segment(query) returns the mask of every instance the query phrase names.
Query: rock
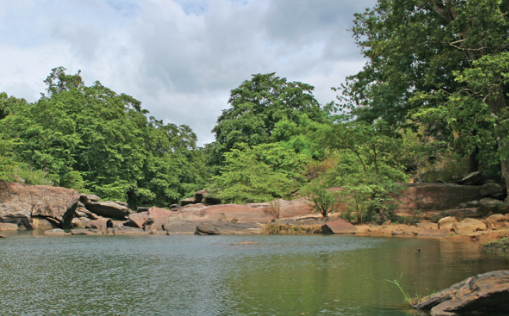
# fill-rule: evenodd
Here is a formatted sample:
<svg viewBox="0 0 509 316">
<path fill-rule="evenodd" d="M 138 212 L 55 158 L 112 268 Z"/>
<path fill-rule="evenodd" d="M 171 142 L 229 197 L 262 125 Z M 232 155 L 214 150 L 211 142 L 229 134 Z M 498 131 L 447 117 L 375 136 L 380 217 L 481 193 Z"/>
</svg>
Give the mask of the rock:
<svg viewBox="0 0 509 316">
<path fill-rule="evenodd" d="M 216 227 L 210 223 L 200 223 L 200 224 L 196 226 L 196 230 L 195 235 L 218 235 L 220 234 Z"/>
<path fill-rule="evenodd" d="M 477 200 L 472 200 L 474 201 L 470 201 L 465 204 L 467 204 L 467 208 L 468 207 L 474 208 L 479 206 L 479 201 Z"/>
<path fill-rule="evenodd" d="M 101 218 L 99 219 L 90 221 L 89 225 L 91 229 L 96 229 L 100 230 L 105 231 L 108 229 L 106 228 L 111 228 L 113 227 L 113 223 L 111 219 L 107 218 Z"/>
<path fill-rule="evenodd" d="M 89 211 L 103 217 L 122 219 L 127 218 L 131 212 L 129 210 L 126 205 L 121 205 L 115 202 L 109 201 L 104 202 L 90 202 L 84 205 Z"/>
<path fill-rule="evenodd" d="M 221 204 L 221 200 L 219 198 L 213 197 L 209 195 L 206 195 L 202 201 L 202 203 L 203 203 L 207 205 L 216 205 Z"/>
<path fill-rule="evenodd" d="M 430 223 L 427 222 L 423 223 L 418 223 L 416 224 L 417 228 L 424 230 L 434 230 L 438 229 L 438 224 L 436 223 Z"/>
<path fill-rule="evenodd" d="M 0 238 L 8 238 L 6 236 L 2 235 L 0 235 Z"/>
<path fill-rule="evenodd" d="M 180 203 L 181 206 L 185 206 L 190 204 L 194 204 L 195 202 L 195 200 L 193 196 L 192 198 L 188 198 L 184 199 L 181 200 Z"/>
<path fill-rule="evenodd" d="M 503 189 L 499 184 L 495 183 L 486 183 L 488 184 L 484 184 L 481 188 L 481 196 L 484 197 L 495 197 L 500 195 L 503 191 Z"/>
<path fill-rule="evenodd" d="M 507 304 L 509 297 L 509 270 L 500 270 L 477 275 L 473 277 L 470 277 L 439 292 L 420 299 L 418 303 L 413 305 L 413 309 L 424 310 L 431 310 L 431 315 L 437 316 L 446 315 L 458 315 L 466 313 L 481 313 L 487 315 L 494 313 L 505 313 L 509 312 L 509 304 Z"/>
<path fill-rule="evenodd" d="M 71 234 L 72 233 L 68 233 L 61 229 L 56 228 L 54 229 L 44 231 L 44 235 L 46 236 L 57 237 L 66 236 L 70 236 Z"/>
<path fill-rule="evenodd" d="M 316 214 L 317 215 L 312 215 L 293 217 L 289 218 L 277 219 L 273 220 L 277 223 L 284 224 L 290 224 L 295 226 L 308 225 L 324 225 L 329 221 L 329 217 L 323 217 L 322 215 Z M 336 218 L 331 219 L 336 221 Z"/>
<path fill-rule="evenodd" d="M 116 203 L 123 206 L 128 207 L 128 204 L 125 202 L 119 201 L 115 201 L 115 203 Z"/>
<path fill-rule="evenodd" d="M 357 232 L 357 228 L 349 222 L 345 220 L 339 219 L 337 219 L 337 220 L 329 222 L 322 227 L 323 232 L 324 231 L 330 231 L 331 233 L 338 234 L 353 234 Z"/>
<path fill-rule="evenodd" d="M 496 213 L 501 213 L 503 214 L 508 213 L 509 209 L 509 204 L 505 203 L 502 201 L 497 199 L 489 198 L 484 198 L 479 201 L 479 207 L 480 209 L 483 214 Z"/>
<path fill-rule="evenodd" d="M 469 218 L 467 218 L 460 222 L 454 223 L 453 224 L 451 229 L 456 233 L 460 233 L 473 232 L 481 230 L 485 230 L 487 229 L 486 224 L 485 224 L 481 221 L 475 219 Z"/>
<path fill-rule="evenodd" d="M 91 202 L 98 202 L 100 201 L 100 197 L 96 196 L 97 195 L 87 194 L 80 194 L 80 196 L 79 198 L 81 203 L 85 205 Z"/>
<path fill-rule="evenodd" d="M 489 216 L 486 220 L 488 228 L 493 229 L 503 229 L 508 227 L 509 226 L 508 217 L 507 215 L 505 216 L 501 214 L 496 214 Z"/>
<path fill-rule="evenodd" d="M 142 229 L 140 229 L 129 227 L 124 227 L 121 229 L 113 229 L 112 234 L 118 236 L 142 236 L 151 235 L 155 234 L 152 231 L 148 230 L 146 231 Z"/>
<path fill-rule="evenodd" d="M 194 203 L 203 203 L 204 198 L 205 198 L 208 193 L 209 192 L 204 190 L 200 190 L 194 193 Z"/>
<path fill-rule="evenodd" d="M 440 229 L 444 229 L 451 230 L 454 223 L 456 223 L 459 221 L 455 218 L 457 217 L 448 216 L 443 218 L 438 221 L 438 228 Z"/>
<path fill-rule="evenodd" d="M 163 229 L 170 235 L 175 234 L 179 234 L 190 235 L 195 233 L 196 231 L 197 221 L 192 221 L 178 220 L 176 221 L 172 221 L 167 223 L 163 225 Z"/>
<path fill-rule="evenodd" d="M 106 233 L 105 231 L 94 229 L 90 229 L 72 229 L 71 232 L 72 235 L 89 235 L 94 236 L 101 235 L 105 235 Z"/>
<path fill-rule="evenodd" d="M 0 231 L 13 231 L 18 230 L 18 225 L 10 223 L 0 223 Z"/>
<path fill-rule="evenodd" d="M 440 229 L 436 230 L 423 230 L 418 232 L 417 235 L 419 237 L 440 237 L 447 236 L 451 233 L 450 230 L 451 229 Z"/>
<path fill-rule="evenodd" d="M 72 221 L 72 227 L 75 229 L 80 229 L 85 228 L 85 224 L 78 218 L 73 218 Z"/>
<path fill-rule="evenodd" d="M 138 206 L 136 211 L 137 213 L 146 212 L 149 210 L 149 207 Z"/>
<path fill-rule="evenodd" d="M 13 223 L 22 226 L 26 229 L 33 229 L 32 217 L 44 217 L 56 219 L 61 224 L 63 228 L 70 228 L 72 218 L 73 218 L 79 197 L 78 191 L 59 187 L 40 185 L 27 185 L 0 180 L 0 222 Z"/>
<path fill-rule="evenodd" d="M 463 208 L 465 209 L 460 209 L 446 210 L 445 213 L 446 216 L 454 217 L 459 218 L 465 218 L 470 217 L 468 218 L 478 217 L 482 217 L 483 215 L 482 211 L 478 208 Z"/>
<path fill-rule="evenodd" d="M 259 244 L 258 242 L 250 241 L 240 241 L 242 242 L 238 242 L 231 244 L 234 245 L 246 245 L 255 244 Z"/>
<path fill-rule="evenodd" d="M 48 230 L 56 228 L 59 228 L 59 221 L 56 222 L 53 220 L 42 217 L 32 217 L 32 225 L 33 229 Z"/>
<path fill-rule="evenodd" d="M 480 187 L 468 185 L 444 184 L 405 184 L 408 188 L 402 191 L 399 195 L 395 197 L 400 203 L 395 210 L 395 214 L 407 214 L 411 216 L 415 210 L 420 210 L 424 212 L 431 211 L 438 211 L 454 209 L 458 208 L 461 203 L 466 203 L 475 199 L 481 199 Z"/>
<path fill-rule="evenodd" d="M 459 181 L 458 183 L 464 185 L 477 185 L 481 183 L 482 183 L 483 179 L 481 172 L 477 171 L 476 171 L 469 174 Z"/>
<path fill-rule="evenodd" d="M 134 227 L 138 228 L 142 228 L 144 223 L 146 222 L 148 216 L 148 212 L 142 212 L 140 213 L 133 213 L 129 215 L 128 219 L 124 224 L 124 226 Z"/>
</svg>

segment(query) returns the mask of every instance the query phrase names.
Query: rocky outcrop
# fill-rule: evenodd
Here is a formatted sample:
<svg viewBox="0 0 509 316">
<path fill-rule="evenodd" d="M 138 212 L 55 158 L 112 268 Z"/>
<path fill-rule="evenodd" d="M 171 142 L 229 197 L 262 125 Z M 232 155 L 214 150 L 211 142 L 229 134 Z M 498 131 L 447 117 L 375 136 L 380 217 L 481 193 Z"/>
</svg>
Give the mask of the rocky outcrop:
<svg viewBox="0 0 509 316">
<path fill-rule="evenodd" d="M 27 185 L 0 180 L 0 222 L 17 224 L 18 226 L 22 226 L 26 229 L 33 229 L 33 218 L 39 217 L 52 219 L 63 228 L 70 228 L 77 204 L 80 197 L 77 191 L 65 188 L 39 185 Z"/>
<path fill-rule="evenodd" d="M 438 225 L 439 229 L 446 229 L 451 230 L 454 223 L 456 223 L 459 221 L 455 218 L 457 217 L 448 216 L 443 218 L 438 221 Z"/>
<path fill-rule="evenodd" d="M 84 204 L 87 210 L 100 216 L 104 217 L 120 219 L 125 219 L 133 212 L 128 209 L 127 205 L 117 203 L 117 202 L 108 201 L 104 202 L 94 202 L 90 201 L 90 202 Z"/>
<path fill-rule="evenodd" d="M 219 231 L 217 229 L 213 224 L 209 223 L 200 223 L 200 224 L 196 226 L 195 236 L 196 235 L 219 235 Z"/>
<path fill-rule="evenodd" d="M 412 214 L 415 210 L 426 211 L 439 211 L 453 209 L 457 209 L 461 203 L 465 203 L 474 200 L 479 200 L 481 197 L 481 189 L 479 186 L 469 185 L 443 184 L 434 183 L 432 184 L 406 184 L 407 188 L 400 193 L 396 198 L 400 203 L 396 209 L 395 212 L 399 214 L 401 213 Z"/>
<path fill-rule="evenodd" d="M 509 304 L 507 304 L 509 297 L 509 270 L 502 270 L 482 274 L 468 278 L 448 288 L 430 296 L 422 298 L 418 303 L 413 305 L 413 309 L 424 310 L 431 310 L 431 315 L 437 316 L 448 315 L 460 315 L 466 313 L 481 313 L 487 315 L 491 313 L 505 313 L 509 312 Z"/>
</svg>

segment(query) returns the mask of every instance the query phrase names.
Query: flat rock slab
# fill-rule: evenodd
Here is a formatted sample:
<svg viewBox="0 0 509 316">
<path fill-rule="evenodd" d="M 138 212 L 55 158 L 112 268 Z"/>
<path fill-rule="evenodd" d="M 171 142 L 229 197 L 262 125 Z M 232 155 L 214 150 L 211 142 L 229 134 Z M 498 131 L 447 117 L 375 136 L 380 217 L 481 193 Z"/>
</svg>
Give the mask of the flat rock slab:
<svg viewBox="0 0 509 316">
<path fill-rule="evenodd" d="M 330 231 L 331 233 L 338 234 L 354 234 L 357 232 L 357 228 L 349 222 L 345 220 L 339 219 L 329 222 L 322 227 L 323 231 Z"/>
<path fill-rule="evenodd" d="M 509 270 L 500 270 L 477 275 L 466 279 L 450 287 L 435 294 L 422 298 L 419 303 L 413 305 L 413 309 L 424 310 L 431 310 L 431 315 L 435 316 L 456 315 L 461 315 L 467 312 L 472 313 L 482 313 L 487 316 L 493 313 L 500 313 L 509 312 L 509 282 Z"/>
<path fill-rule="evenodd" d="M 130 213 L 129 209 L 124 205 L 119 204 L 115 202 L 109 201 L 104 202 L 90 202 L 84 205 L 88 210 L 100 216 L 110 218 L 123 219 L 128 217 Z"/>
</svg>

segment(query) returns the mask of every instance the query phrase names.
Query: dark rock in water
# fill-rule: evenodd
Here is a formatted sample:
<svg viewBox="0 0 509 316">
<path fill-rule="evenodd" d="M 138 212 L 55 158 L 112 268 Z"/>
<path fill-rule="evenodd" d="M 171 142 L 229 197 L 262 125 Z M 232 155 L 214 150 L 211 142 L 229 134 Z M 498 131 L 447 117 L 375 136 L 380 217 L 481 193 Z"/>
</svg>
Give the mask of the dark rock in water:
<svg viewBox="0 0 509 316">
<path fill-rule="evenodd" d="M 477 171 L 476 171 L 469 174 L 459 181 L 458 184 L 467 185 L 476 185 L 481 184 L 483 180 L 483 176 L 481 172 Z"/>
<path fill-rule="evenodd" d="M 437 316 L 448 315 L 461 315 L 467 313 L 483 313 L 485 314 L 509 312 L 509 270 L 501 270 L 486 273 L 471 277 L 453 285 L 447 289 L 441 291 L 435 294 L 422 298 L 418 303 L 413 305 L 413 309 L 424 310 L 431 310 L 431 315 Z"/>
<path fill-rule="evenodd" d="M 91 202 L 84 205 L 90 211 L 100 216 L 111 218 L 122 219 L 128 217 L 131 212 L 125 205 L 121 205 L 115 202 L 109 201 L 105 202 Z"/>
<path fill-rule="evenodd" d="M 210 223 L 200 223 L 200 224 L 196 226 L 196 230 L 195 235 L 218 235 L 220 234 L 216 227 Z"/>
</svg>

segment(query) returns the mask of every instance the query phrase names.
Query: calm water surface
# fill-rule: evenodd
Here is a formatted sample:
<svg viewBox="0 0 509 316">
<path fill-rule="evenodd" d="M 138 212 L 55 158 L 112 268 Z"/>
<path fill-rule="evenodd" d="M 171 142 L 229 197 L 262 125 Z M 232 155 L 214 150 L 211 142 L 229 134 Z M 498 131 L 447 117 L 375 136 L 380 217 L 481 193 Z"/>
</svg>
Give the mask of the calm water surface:
<svg viewBox="0 0 509 316">
<path fill-rule="evenodd" d="M 474 274 L 509 268 L 509 256 L 504 252 L 485 253 L 476 242 L 458 243 L 422 239 L 325 236 L 144 236 L 137 237 L 119 236 L 78 236 L 62 238 L 36 238 L 28 236 L 18 236 L 0 240 L 0 275 L 1 293 L 0 315 L 417 315 L 405 303 L 399 289 L 385 280 L 401 279 L 402 286 L 411 294 L 425 295 L 437 291 Z M 231 245 L 236 242 L 249 240 L 259 242 L 251 245 Z"/>
</svg>

